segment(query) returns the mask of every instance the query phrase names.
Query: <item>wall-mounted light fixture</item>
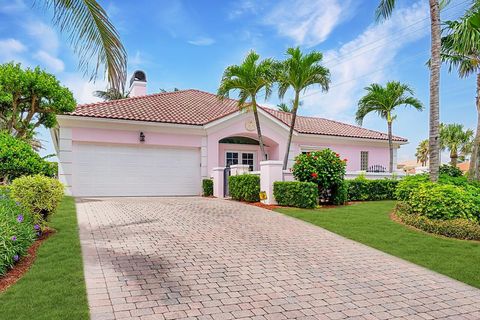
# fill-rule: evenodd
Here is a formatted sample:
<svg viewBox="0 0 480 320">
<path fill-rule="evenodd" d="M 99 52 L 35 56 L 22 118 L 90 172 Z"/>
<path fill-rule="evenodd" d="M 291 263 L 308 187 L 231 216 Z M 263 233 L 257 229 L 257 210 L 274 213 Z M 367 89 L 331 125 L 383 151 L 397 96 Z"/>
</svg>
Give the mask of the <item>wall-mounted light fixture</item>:
<svg viewBox="0 0 480 320">
<path fill-rule="evenodd" d="M 139 138 L 140 142 L 145 142 L 145 134 L 142 132 L 140 132 Z"/>
</svg>

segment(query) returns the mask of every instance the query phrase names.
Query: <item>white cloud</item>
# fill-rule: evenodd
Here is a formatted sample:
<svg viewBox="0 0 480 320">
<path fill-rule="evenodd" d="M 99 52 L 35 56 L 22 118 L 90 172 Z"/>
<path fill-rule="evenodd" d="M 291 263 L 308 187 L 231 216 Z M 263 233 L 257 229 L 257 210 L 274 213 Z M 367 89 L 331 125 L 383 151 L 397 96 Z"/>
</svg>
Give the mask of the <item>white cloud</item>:
<svg viewBox="0 0 480 320">
<path fill-rule="evenodd" d="M 58 37 L 56 32 L 54 29 L 42 22 L 37 20 L 30 20 L 23 25 L 28 34 L 36 40 L 40 45 L 43 50 L 48 52 L 51 54 L 56 53 L 60 45 Z"/>
<path fill-rule="evenodd" d="M 245 14 L 256 14 L 258 11 L 258 7 L 260 3 L 250 0 L 244 0 L 242 1 L 238 1 L 233 4 L 234 6 L 232 10 L 230 11 L 228 15 L 229 19 L 234 19 L 239 17 Z"/>
<path fill-rule="evenodd" d="M 8 54 L 13 54 L 22 52 L 26 50 L 26 48 L 24 44 L 20 41 L 16 39 L 10 38 L 8 39 L 0 40 L 0 47 L 3 54 L 7 53 Z"/>
<path fill-rule="evenodd" d="M 40 50 L 34 54 L 34 58 L 38 60 L 41 64 L 46 66 L 49 72 L 50 71 L 57 72 L 61 72 L 64 70 L 65 66 L 63 61 L 57 58 L 42 50 Z"/>
<path fill-rule="evenodd" d="M 22 42 L 16 39 L 11 38 L 7 39 L 0 39 L 0 63 L 13 61 L 17 62 L 26 63 L 22 56 L 21 53 L 25 52 L 27 48 Z"/>
<path fill-rule="evenodd" d="M 350 16 L 349 11 L 352 7 L 350 1 L 328 0 L 285 0 L 278 3 L 264 19 L 264 23 L 275 27 L 277 31 L 280 35 L 288 37 L 292 39 L 299 45 L 314 46 L 326 40 L 329 35 L 337 25 Z"/>
<path fill-rule="evenodd" d="M 331 73 L 331 88 L 328 93 L 319 93 L 317 89 L 308 91 L 304 98 L 304 110 L 311 114 L 318 114 L 334 117 L 340 120 L 352 120 L 345 113 L 355 108 L 359 98 L 363 93 L 363 88 L 373 82 L 379 82 L 387 80 L 388 68 L 397 63 L 396 57 L 400 50 L 409 44 L 428 35 L 428 7 L 422 2 L 418 2 L 407 8 L 397 10 L 391 18 L 384 23 L 371 25 L 355 39 L 343 45 L 338 49 L 326 52 L 324 60 Z M 425 20 L 411 28 L 404 28 L 423 19 Z"/>
<path fill-rule="evenodd" d="M 9 13 L 11 13 L 21 11 L 27 8 L 27 7 L 23 1 L 23 0 L 13 0 L 8 1 L 4 1 L 1 3 L 0 4 L 0 12 Z"/>
<path fill-rule="evenodd" d="M 187 42 L 193 45 L 200 46 L 207 46 L 211 45 L 216 42 L 215 41 L 214 39 L 207 37 L 199 37 L 193 40 L 190 40 Z"/>
<path fill-rule="evenodd" d="M 99 90 L 105 90 L 108 85 L 106 81 L 101 81 L 91 82 L 84 79 L 80 74 L 70 73 L 60 78 L 63 85 L 69 88 L 73 93 L 76 100 L 78 104 L 82 104 L 103 101 L 93 95 L 94 91 Z"/>
</svg>

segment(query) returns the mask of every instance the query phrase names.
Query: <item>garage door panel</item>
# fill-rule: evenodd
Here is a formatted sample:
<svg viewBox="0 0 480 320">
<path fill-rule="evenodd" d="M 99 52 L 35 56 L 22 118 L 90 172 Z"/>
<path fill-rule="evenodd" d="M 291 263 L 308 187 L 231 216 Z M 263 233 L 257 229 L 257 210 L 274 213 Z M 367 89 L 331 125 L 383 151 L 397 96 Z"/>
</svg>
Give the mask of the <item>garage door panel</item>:
<svg viewBox="0 0 480 320">
<path fill-rule="evenodd" d="M 80 196 L 151 196 L 174 195 L 200 195 L 200 152 L 198 148 L 168 148 L 141 146 L 100 145 L 76 143 L 74 147 L 73 164 L 74 169 L 73 190 L 75 195 Z"/>
</svg>

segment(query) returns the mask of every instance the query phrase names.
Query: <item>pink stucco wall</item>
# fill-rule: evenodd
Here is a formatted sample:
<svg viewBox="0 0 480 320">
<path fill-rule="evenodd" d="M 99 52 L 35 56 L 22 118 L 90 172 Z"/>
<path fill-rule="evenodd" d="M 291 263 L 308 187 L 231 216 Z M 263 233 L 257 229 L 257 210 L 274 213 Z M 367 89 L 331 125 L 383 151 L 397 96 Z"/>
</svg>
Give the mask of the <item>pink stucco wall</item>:
<svg viewBox="0 0 480 320">
<path fill-rule="evenodd" d="M 254 145 L 218 144 L 219 140 L 227 137 L 238 136 L 243 136 L 257 139 L 256 131 L 248 131 L 245 127 L 245 122 L 253 117 L 250 113 L 237 116 L 220 129 L 210 129 L 205 131 L 206 137 L 206 161 L 207 170 L 206 175 L 210 175 L 214 167 L 225 167 L 225 154 L 226 150 L 237 151 L 256 151 L 258 163 L 255 170 L 259 170 L 259 163 L 262 159 L 259 147 Z M 371 145 L 368 141 L 364 143 L 352 140 L 352 144 L 339 144 L 329 142 L 330 138 L 318 136 L 318 142 L 312 142 L 312 139 L 302 141 L 302 137 L 295 137 L 292 146 L 292 155 L 295 156 L 301 152 L 301 146 L 317 146 L 321 149 L 327 147 L 340 154 L 340 158 L 347 158 L 347 171 L 360 171 L 360 151 L 369 151 L 369 165 L 381 165 L 388 168 L 389 154 L 386 142 L 384 147 Z M 140 144 L 139 139 L 140 131 L 86 128 L 73 127 L 72 132 L 72 140 L 79 142 L 116 143 L 123 144 Z M 282 160 L 285 152 L 287 139 L 287 131 L 269 119 L 261 118 L 262 130 L 269 160 Z M 144 144 L 149 145 L 185 147 L 202 147 L 202 135 L 164 133 L 143 131 L 146 137 Z"/>
<path fill-rule="evenodd" d="M 139 137 L 140 131 L 113 130 L 105 129 L 80 128 L 72 128 L 72 140 L 80 142 L 120 143 L 125 144 L 140 144 Z M 145 141 L 141 144 L 152 145 L 176 146 L 183 147 L 201 147 L 201 136 L 195 135 L 172 134 L 144 131 Z"/>
<path fill-rule="evenodd" d="M 362 145 L 362 144 L 358 142 L 354 144 L 348 145 L 344 145 L 328 143 L 324 143 L 312 144 L 312 142 L 308 142 L 296 141 L 295 146 L 296 154 L 301 153 L 300 146 L 301 145 L 315 146 L 318 145 L 319 149 L 328 148 L 338 153 L 339 153 L 341 159 L 347 159 L 347 171 L 356 171 L 360 170 L 360 155 L 361 151 L 369 151 L 368 162 L 369 166 L 374 165 L 381 165 L 388 169 L 389 159 L 389 151 L 387 146 L 383 147 L 370 146 L 367 144 Z"/>
</svg>

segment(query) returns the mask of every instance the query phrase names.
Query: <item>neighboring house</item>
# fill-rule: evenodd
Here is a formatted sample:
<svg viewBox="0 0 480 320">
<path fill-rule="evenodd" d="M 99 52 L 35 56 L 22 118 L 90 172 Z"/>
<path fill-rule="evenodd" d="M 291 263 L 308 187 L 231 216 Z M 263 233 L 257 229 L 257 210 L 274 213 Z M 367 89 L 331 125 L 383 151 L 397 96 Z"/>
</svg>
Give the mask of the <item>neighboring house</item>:
<svg viewBox="0 0 480 320">
<path fill-rule="evenodd" d="M 403 161 L 398 163 L 397 168 L 397 169 L 401 170 L 407 174 L 416 174 L 421 173 L 428 172 L 428 160 L 427 162 L 427 166 L 422 166 L 422 163 L 418 162 L 415 158 L 414 160 L 409 160 Z"/>
<path fill-rule="evenodd" d="M 52 133 L 59 160 L 59 178 L 66 185 L 68 193 L 77 196 L 138 196 L 197 195 L 201 194 L 201 179 L 211 177 L 213 167 L 222 167 L 234 164 L 248 164 L 253 171 L 258 170 L 261 157 L 252 112 L 239 111 L 237 101 L 232 99 L 219 100 L 216 95 L 198 90 L 186 90 L 146 95 L 146 78 L 143 72 L 137 71 L 131 81 L 130 98 L 107 102 L 79 105 L 74 112 L 58 117 L 59 126 Z M 389 156 L 387 134 L 322 118 L 298 116 L 291 149 L 289 167 L 298 153 L 330 148 L 348 160 L 347 171 L 367 170 L 371 166 L 388 167 Z M 282 160 L 285 151 L 291 114 L 263 107 L 259 111 L 261 127 L 269 160 Z M 395 154 L 400 145 L 407 143 L 406 139 L 394 137 Z"/>
<path fill-rule="evenodd" d="M 470 165 L 470 161 L 464 161 L 466 162 L 459 163 L 458 162 L 457 167 L 464 173 L 469 171 Z"/>
</svg>

